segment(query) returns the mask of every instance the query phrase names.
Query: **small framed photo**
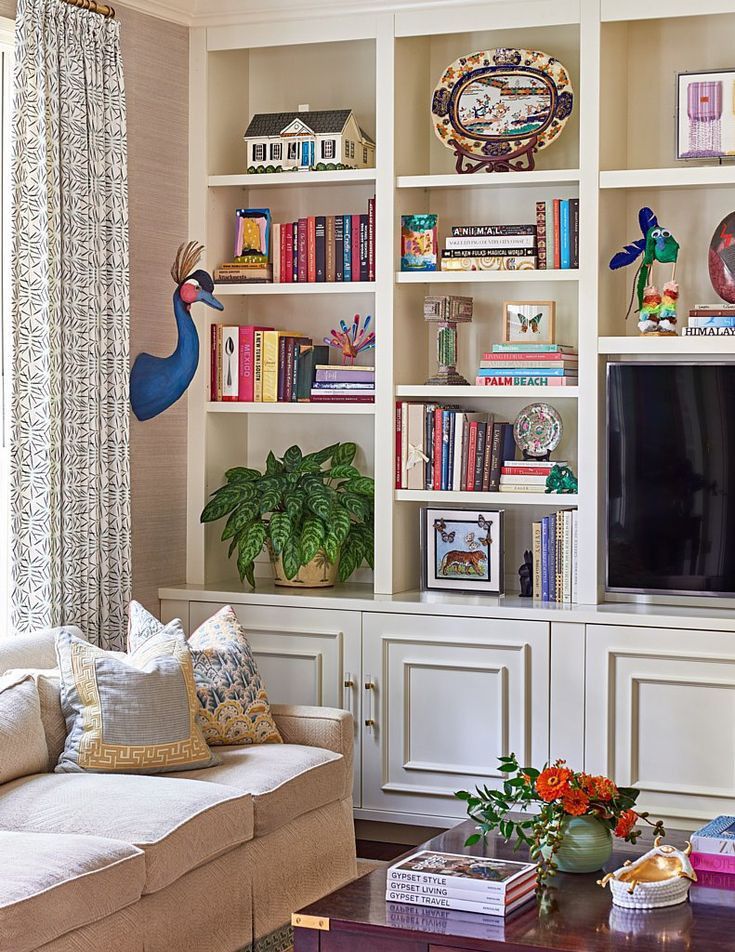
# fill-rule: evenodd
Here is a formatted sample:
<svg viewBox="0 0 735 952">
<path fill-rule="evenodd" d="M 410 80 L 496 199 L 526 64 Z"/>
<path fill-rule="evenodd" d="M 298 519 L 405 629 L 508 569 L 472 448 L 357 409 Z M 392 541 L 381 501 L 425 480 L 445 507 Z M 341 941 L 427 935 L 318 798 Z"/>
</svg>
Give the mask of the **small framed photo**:
<svg viewBox="0 0 735 952">
<path fill-rule="evenodd" d="M 503 594 L 503 510 L 421 507 L 422 588 L 430 590 L 499 595 Z"/>
<path fill-rule="evenodd" d="M 724 157 L 735 158 L 735 69 L 681 73 L 677 74 L 677 136 L 676 151 L 677 159 L 718 159 Z"/>
<path fill-rule="evenodd" d="M 555 301 L 511 301 L 503 303 L 504 334 L 503 339 L 505 343 L 534 343 L 550 344 L 555 343 Z"/>
<path fill-rule="evenodd" d="M 401 271 L 436 271 L 438 255 L 438 237 L 437 228 L 438 216 L 434 214 L 417 214 L 401 216 Z"/>
</svg>

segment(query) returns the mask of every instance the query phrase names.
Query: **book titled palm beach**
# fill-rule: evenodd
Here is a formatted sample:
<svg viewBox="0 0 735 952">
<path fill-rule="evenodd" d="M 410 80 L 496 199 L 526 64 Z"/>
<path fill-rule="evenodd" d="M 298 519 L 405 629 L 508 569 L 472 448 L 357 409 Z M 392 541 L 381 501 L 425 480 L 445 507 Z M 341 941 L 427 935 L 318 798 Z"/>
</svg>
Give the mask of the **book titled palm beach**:
<svg viewBox="0 0 735 952">
<path fill-rule="evenodd" d="M 534 896 L 536 864 L 492 858 L 484 858 L 431 851 L 420 851 L 390 867 L 387 874 L 386 897 L 388 901 L 504 916 Z"/>
</svg>

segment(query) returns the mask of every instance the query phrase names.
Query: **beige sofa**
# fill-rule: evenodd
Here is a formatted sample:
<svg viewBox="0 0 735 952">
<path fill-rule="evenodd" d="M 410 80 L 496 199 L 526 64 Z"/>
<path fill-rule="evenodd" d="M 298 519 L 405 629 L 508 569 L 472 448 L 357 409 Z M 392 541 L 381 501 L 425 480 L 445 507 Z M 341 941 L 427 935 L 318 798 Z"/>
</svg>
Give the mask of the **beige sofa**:
<svg viewBox="0 0 735 952">
<path fill-rule="evenodd" d="M 0 952 L 177 952 L 279 951 L 290 946 L 290 913 L 355 877 L 356 867 L 351 797 L 353 732 L 351 715 L 334 709 L 274 706 L 273 711 L 285 744 L 217 749 L 223 763 L 209 769 L 155 776 L 99 774 L 55 774 L 51 772 L 64 742 L 64 724 L 59 700 L 52 632 L 0 641 L 0 675 L 12 669 L 31 669 L 40 693 L 42 721 L 49 750 L 49 770 L 0 785 Z M 13 724 L 0 726 L 7 735 Z"/>
</svg>

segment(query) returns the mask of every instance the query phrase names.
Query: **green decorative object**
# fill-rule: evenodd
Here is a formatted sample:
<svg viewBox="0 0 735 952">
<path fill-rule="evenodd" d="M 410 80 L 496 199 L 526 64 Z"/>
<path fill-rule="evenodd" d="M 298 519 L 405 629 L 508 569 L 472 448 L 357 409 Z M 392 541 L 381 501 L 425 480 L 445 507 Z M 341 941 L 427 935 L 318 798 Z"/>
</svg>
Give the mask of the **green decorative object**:
<svg viewBox="0 0 735 952">
<path fill-rule="evenodd" d="M 437 325 L 437 345 L 436 352 L 439 368 L 436 374 L 428 378 L 426 383 L 430 385 L 468 385 L 468 381 L 456 369 L 458 358 L 458 323 L 471 323 L 473 315 L 473 298 L 446 295 L 444 296 L 427 296 L 424 301 L 424 320 Z"/>
<path fill-rule="evenodd" d="M 567 494 L 576 494 L 578 491 L 578 481 L 570 467 L 558 465 L 553 466 L 547 478 L 545 491 L 548 495 L 550 493 Z"/>
<path fill-rule="evenodd" d="M 611 829 L 594 816 L 568 817 L 562 822 L 560 832 L 562 839 L 555 855 L 556 868 L 561 872 L 576 873 L 588 873 L 600 870 L 609 860 L 612 854 L 613 844 Z M 544 855 L 550 854 L 550 848 L 545 848 Z"/>
<path fill-rule="evenodd" d="M 255 588 L 254 562 L 263 549 L 267 550 L 274 568 L 276 584 L 322 587 L 335 581 L 330 567 L 337 565 L 336 578 L 343 582 L 365 561 L 373 568 L 374 481 L 352 465 L 357 450 L 356 443 L 335 443 L 319 451 L 304 455 L 298 445 L 291 446 L 279 460 L 271 451 L 267 456 L 265 472 L 245 467 L 234 467 L 225 473 L 226 483 L 213 493 L 200 518 L 202 523 L 214 522 L 228 516 L 221 541 L 230 541 L 229 556 L 237 550 L 237 566 L 241 581 L 245 579 Z"/>
</svg>

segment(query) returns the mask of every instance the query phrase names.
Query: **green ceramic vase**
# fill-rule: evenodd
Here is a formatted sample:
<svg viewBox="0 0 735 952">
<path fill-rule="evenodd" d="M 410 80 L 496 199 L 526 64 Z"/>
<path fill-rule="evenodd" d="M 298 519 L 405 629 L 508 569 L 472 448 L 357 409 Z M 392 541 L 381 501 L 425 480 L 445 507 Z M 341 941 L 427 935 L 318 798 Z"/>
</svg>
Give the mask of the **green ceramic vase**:
<svg viewBox="0 0 735 952">
<path fill-rule="evenodd" d="M 573 873 L 588 873 L 600 870 L 609 859 L 612 853 L 612 834 L 610 828 L 592 816 L 568 817 L 563 822 L 561 830 L 563 837 L 563 841 L 556 854 L 555 861 L 559 871 Z"/>
</svg>

